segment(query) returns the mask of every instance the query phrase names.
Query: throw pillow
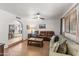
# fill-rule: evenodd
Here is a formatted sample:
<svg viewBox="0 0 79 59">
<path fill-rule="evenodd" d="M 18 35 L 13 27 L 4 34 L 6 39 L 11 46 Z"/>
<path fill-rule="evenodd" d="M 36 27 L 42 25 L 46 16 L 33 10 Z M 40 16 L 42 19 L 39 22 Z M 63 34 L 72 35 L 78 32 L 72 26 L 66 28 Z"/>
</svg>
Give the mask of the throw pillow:
<svg viewBox="0 0 79 59">
<path fill-rule="evenodd" d="M 59 46 L 59 42 L 58 42 L 54 43 L 54 44 L 52 48 L 52 51 L 55 52 L 57 51 Z"/>
<path fill-rule="evenodd" d="M 66 54 L 68 49 L 66 42 L 68 40 L 66 40 L 61 44 L 59 46 L 57 52 L 60 53 Z"/>
<path fill-rule="evenodd" d="M 56 35 L 54 39 L 54 42 L 58 42 L 59 40 L 59 36 Z"/>
</svg>

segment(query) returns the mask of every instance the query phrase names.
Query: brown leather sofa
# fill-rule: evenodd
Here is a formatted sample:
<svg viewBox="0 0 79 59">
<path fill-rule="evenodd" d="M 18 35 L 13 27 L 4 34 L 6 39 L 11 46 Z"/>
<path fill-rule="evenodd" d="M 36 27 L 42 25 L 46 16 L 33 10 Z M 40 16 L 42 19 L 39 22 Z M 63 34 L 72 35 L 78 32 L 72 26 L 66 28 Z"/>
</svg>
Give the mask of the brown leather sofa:
<svg viewBox="0 0 79 59">
<path fill-rule="evenodd" d="M 38 33 L 36 34 L 28 34 L 28 38 L 32 37 L 37 38 L 43 38 L 45 42 L 46 41 L 50 41 L 50 38 L 54 35 L 54 31 L 34 31 Z"/>
<path fill-rule="evenodd" d="M 50 41 L 50 38 L 54 35 L 54 31 L 40 31 L 39 35 L 37 36 L 41 38 L 42 38 L 46 41 Z"/>
</svg>

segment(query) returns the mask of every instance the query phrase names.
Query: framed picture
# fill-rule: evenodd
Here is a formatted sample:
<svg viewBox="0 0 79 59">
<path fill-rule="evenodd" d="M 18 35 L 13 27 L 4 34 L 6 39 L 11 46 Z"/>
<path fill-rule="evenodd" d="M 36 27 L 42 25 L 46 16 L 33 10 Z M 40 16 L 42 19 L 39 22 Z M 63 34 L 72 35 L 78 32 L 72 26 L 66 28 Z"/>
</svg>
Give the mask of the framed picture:
<svg viewBox="0 0 79 59">
<path fill-rule="evenodd" d="M 39 29 L 45 29 L 46 28 L 46 24 L 39 24 Z"/>
</svg>

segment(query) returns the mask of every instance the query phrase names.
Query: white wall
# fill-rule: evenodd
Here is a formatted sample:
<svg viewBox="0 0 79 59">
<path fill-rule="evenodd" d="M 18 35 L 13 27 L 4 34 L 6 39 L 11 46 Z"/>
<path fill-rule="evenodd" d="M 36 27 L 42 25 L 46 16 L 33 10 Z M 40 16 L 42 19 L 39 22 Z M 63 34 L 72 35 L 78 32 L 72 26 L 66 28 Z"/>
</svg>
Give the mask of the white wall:
<svg viewBox="0 0 79 59">
<path fill-rule="evenodd" d="M 40 30 L 38 26 L 40 25 L 38 24 L 46 24 L 46 29 L 42 29 L 44 30 L 48 30 L 53 31 L 57 34 L 59 34 L 60 30 L 60 20 L 56 19 L 42 20 L 38 20 L 32 19 L 24 18 L 18 21 L 21 21 L 23 25 L 22 24 L 23 28 L 23 39 L 27 39 L 27 36 L 28 32 L 26 28 L 26 24 L 27 25 L 31 24 L 36 27 L 37 30 Z M 9 24 L 13 22 L 14 21 L 19 19 L 16 19 L 16 15 L 14 15 L 8 12 L 1 10 L 0 11 L 0 43 L 4 43 L 5 45 L 5 49 L 8 45 L 8 34 L 9 28 Z"/>
<path fill-rule="evenodd" d="M 8 32 L 9 32 L 9 24 L 12 23 L 14 21 L 19 19 L 16 19 L 16 15 L 14 15 L 10 13 L 2 10 L 0 10 L 0 43 L 4 43 L 5 44 L 5 48 L 8 47 Z M 23 31 L 23 34 L 25 31 Z M 23 37 L 24 37 L 24 36 Z M 24 39 L 25 39 L 25 38 Z"/>
<path fill-rule="evenodd" d="M 8 38 L 8 25 L 11 20 L 16 19 L 13 17 L 15 16 L 7 12 L 0 10 L 0 43 L 4 43 L 7 48 Z"/>
<path fill-rule="evenodd" d="M 31 25 L 35 27 L 35 30 L 40 30 L 38 31 L 44 30 L 49 31 L 47 30 L 52 31 L 53 31 L 58 35 L 60 32 L 60 20 L 58 19 L 51 19 L 47 20 L 49 19 L 44 20 L 40 20 L 27 18 L 23 18 L 23 20 L 25 24 L 25 29 L 26 27 L 26 25 Z M 39 24 L 46 24 L 46 29 L 39 29 Z M 26 32 L 28 31 L 26 28 Z M 28 34 L 26 34 L 26 35 L 27 35 Z"/>
</svg>

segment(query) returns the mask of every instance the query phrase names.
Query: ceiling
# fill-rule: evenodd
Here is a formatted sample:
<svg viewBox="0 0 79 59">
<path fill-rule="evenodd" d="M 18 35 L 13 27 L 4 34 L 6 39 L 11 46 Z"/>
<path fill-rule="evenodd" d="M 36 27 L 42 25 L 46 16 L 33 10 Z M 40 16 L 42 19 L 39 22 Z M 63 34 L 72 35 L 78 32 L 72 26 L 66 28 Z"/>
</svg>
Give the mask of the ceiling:
<svg viewBox="0 0 79 59">
<path fill-rule="evenodd" d="M 34 15 L 35 13 L 40 12 L 40 15 L 41 13 L 42 17 L 49 18 L 60 18 L 67 10 L 73 3 L 0 3 L 0 9 L 7 11 L 21 17 L 30 17 Z"/>
</svg>

